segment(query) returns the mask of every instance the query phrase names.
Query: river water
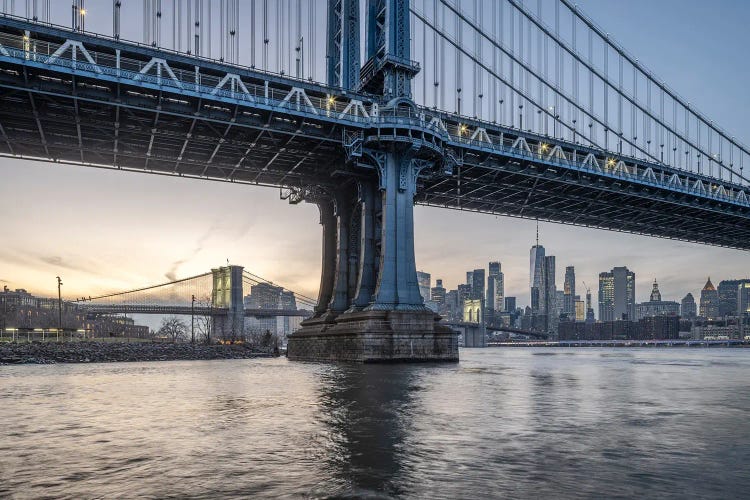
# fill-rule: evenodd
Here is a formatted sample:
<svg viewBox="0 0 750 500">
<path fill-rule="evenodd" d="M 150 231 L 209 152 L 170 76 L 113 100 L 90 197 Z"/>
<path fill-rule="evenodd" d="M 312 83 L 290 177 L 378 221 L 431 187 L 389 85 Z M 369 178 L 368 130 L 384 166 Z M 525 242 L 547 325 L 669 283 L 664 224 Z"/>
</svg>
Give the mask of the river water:
<svg viewBox="0 0 750 500">
<path fill-rule="evenodd" d="M 490 348 L 461 351 L 461 363 L 448 365 L 337 365 L 291 362 L 279 359 L 0 367 L 0 497 L 192 497 L 196 498 L 239 497 L 559 498 L 670 497 L 730 498 L 750 496 L 750 349 L 554 349 Z"/>
</svg>

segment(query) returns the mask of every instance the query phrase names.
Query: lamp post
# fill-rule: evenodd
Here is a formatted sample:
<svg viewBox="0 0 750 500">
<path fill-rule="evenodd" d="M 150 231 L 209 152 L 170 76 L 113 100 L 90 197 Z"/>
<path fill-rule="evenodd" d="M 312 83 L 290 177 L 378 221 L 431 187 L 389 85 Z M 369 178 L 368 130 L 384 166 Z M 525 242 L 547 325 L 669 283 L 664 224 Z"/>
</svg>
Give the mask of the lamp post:
<svg viewBox="0 0 750 500">
<path fill-rule="evenodd" d="M 195 342 L 194 319 L 195 296 L 193 293 L 192 297 L 191 308 L 191 343 L 194 344 Z"/>
<path fill-rule="evenodd" d="M 7 307 L 8 293 L 9 289 L 8 289 L 7 285 L 4 285 L 3 290 L 3 313 L 2 330 L 0 330 L 0 337 L 6 334 L 5 333 L 7 325 Z"/>
<path fill-rule="evenodd" d="M 555 108 L 554 106 L 550 106 L 549 105 L 548 110 L 553 118 L 553 127 L 554 125 L 554 120 Z M 545 118 L 545 136 L 548 136 L 548 121 L 546 117 Z"/>
<path fill-rule="evenodd" d="M 58 298 L 58 322 L 57 335 L 57 339 L 59 342 L 60 334 L 62 327 L 62 312 L 61 289 L 62 284 L 61 277 L 57 276 Z"/>
</svg>

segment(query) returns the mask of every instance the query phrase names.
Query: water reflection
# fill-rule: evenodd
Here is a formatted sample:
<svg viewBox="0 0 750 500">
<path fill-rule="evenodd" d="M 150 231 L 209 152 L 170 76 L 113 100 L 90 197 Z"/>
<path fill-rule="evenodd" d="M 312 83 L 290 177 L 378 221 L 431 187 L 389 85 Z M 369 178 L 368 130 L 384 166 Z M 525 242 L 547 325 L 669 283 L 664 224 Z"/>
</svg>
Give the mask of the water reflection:
<svg viewBox="0 0 750 500">
<path fill-rule="evenodd" d="M 673 497 L 730 498 L 748 496 L 750 480 L 744 465 L 750 462 L 750 359 L 747 350 L 572 350 L 487 349 L 463 351 L 461 363 L 449 365 L 336 365 L 289 362 L 283 359 L 83 365 L 0 367 L 0 497 L 38 498 L 138 497 L 157 498 L 353 497 L 390 498 L 590 498 Z"/>
<path fill-rule="evenodd" d="M 415 393 L 413 385 L 416 367 L 409 365 L 339 365 L 324 374 L 321 378 L 318 390 L 320 408 L 316 416 L 324 425 L 328 440 L 326 460 L 335 485 L 334 495 L 357 497 L 386 495 L 391 496 L 400 495 L 403 491 L 399 477 L 404 461 L 404 440 L 409 431 L 409 416 L 415 413 L 413 397 Z"/>
</svg>

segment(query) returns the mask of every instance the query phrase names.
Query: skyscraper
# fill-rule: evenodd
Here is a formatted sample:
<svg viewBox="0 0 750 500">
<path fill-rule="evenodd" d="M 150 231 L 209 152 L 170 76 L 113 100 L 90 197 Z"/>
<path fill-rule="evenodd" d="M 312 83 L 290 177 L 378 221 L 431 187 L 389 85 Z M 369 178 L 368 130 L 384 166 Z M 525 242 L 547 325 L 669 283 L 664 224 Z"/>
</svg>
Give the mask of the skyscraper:
<svg viewBox="0 0 750 500">
<path fill-rule="evenodd" d="M 748 331 L 748 325 L 750 317 L 750 281 L 738 284 L 738 315 L 740 319 L 739 322 L 739 339 L 746 339 L 750 331 Z"/>
<path fill-rule="evenodd" d="M 719 302 L 720 304 L 718 292 L 712 283 L 709 277 L 701 292 L 700 305 L 700 316 L 706 319 L 712 320 L 718 318 L 720 313 Z"/>
<path fill-rule="evenodd" d="M 543 312 L 544 279 L 545 269 L 545 248 L 537 243 L 531 248 L 530 255 L 530 283 L 531 309 L 533 313 Z"/>
<path fill-rule="evenodd" d="M 442 279 L 436 279 L 436 286 L 431 289 L 430 299 L 436 303 L 440 306 L 444 305 L 445 301 L 446 294 L 446 290 L 443 286 Z"/>
<path fill-rule="evenodd" d="M 744 279 L 739 280 L 722 280 L 717 287 L 719 298 L 719 317 L 733 316 L 737 316 L 738 312 L 738 292 L 741 284 L 750 283 L 750 280 Z"/>
<path fill-rule="evenodd" d="M 431 278 L 431 274 L 421 271 L 417 271 L 417 278 L 420 294 L 425 302 L 430 300 Z"/>
<path fill-rule="evenodd" d="M 587 287 L 586 299 L 585 303 L 586 303 L 585 321 L 588 323 L 595 323 L 595 316 L 594 311 L 592 305 L 592 299 L 591 290 Z"/>
<path fill-rule="evenodd" d="M 575 297 L 576 293 L 575 286 L 575 270 L 573 266 L 567 266 L 565 271 L 564 292 L 563 312 L 568 314 L 572 318 L 575 313 Z"/>
<path fill-rule="evenodd" d="M 685 319 L 694 319 L 697 314 L 697 310 L 696 303 L 694 297 L 692 293 L 688 293 L 681 301 L 681 316 Z"/>
<path fill-rule="evenodd" d="M 633 321 L 635 318 L 635 274 L 626 267 L 615 267 L 609 272 L 600 273 L 599 278 L 599 320 L 603 321 L 628 320 Z"/>
<path fill-rule="evenodd" d="M 483 301 L 485 300 L 485 269 L 475 269 L 472 273 L 472 287 L 471 294 L 473 299 L 479 299 Z"/>
<path fill-rule="evenodd" d="M 492 311 L 504 312 L 504 276 L 501 269 L 501 262 L 490 262 L 488 268 L 487 290 L 486 303 L 486 314 L 491 317 Z"/>
<path fill-rule="evenodd" d="M 495 311 L 505 311 L 505 305 L 504 282 L 504 272 L 499 272 L 495 279 L 495 286 L 494 284 L 495 292 L 494 294 L 495 298 Z"/>
<path fill-rule="evenodd" d="M 586 309 L 584 301 L 580 300 L 580 296 L 576 295 L 574 300 L 575 314 L 575 318 L 574 316 L 575 321 L 583 322 L 586 318 Z"/>
<path fill-rule="evenodd" d="M 493 323 L 494 321 L 494 314 L 496 309 L 495 300 L 496 278 L 500 271 L 500 262 L 493 261 L 488 263 L 488 270 L 486 290 L 485 309 L 485 318 L 488 324 Z"/>
<path fill-rule="evenodd" d="M 461 284 L 457 286 L 457 310 L 456 312 L 458 317 L 463 317 L 463 312 L 464 304 L 466 301 L 471 299 L 471 290 L 472 288 L 470 284 Z"/>
<path fill-rule="evenodd" d="M 544 274 L 543 278 L 544 288 L 544 308 L 547 318 L 546 324 L 548 332 L 556 333 L 559 320 L 559 314 L 558 299 L 555 276 L 556 272 L 556 260 L 555 256 L 545 256 L 544 261 Z"/>
<path fill-rule="evenodd" d="M 738 284 L 738 315 L 741 317 L 750 317 L 750 280 L 744 280 L 745 282 Z"/>
<path fill-rule="evenodd" d="M 481 303 L 481 307 L 483 312 L 482 317 L 482 322 L 489 320 L 485 313 L 486 306 L 485 303 L 486 288 L 485 275 L 485 269 L 475 269 L 472 273 L 472 280 L 473 280 L 471 292 L 471 300 L 479 300 Z"/>
</svg>

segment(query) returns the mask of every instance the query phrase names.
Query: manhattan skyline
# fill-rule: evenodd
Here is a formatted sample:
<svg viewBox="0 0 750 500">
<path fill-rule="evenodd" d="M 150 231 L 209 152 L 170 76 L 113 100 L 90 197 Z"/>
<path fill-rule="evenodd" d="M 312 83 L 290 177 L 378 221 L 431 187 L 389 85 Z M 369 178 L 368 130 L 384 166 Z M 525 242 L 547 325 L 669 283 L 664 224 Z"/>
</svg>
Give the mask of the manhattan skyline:
<svg viewBox="0 0 750 500">
<path fill-rule="evenodd" d="M 232 185 L 6 159 L 0 159 L 0 210 L 4 214 L 0 226 L 4 242 L 0 251 L 0 286 L 24 287 L 39 295 L 53 295 L 56 275 L 65 276 L 64 296 L 68 298 L 142 286 L 200 273 L 225 263 L 227 259 L 287 287 L 311 296 L 317 293 L 320 271 L 321 232 L 316 207 L 309 205 L 291 206 L 280 200 L 276 189 Z M 750 38 L 742 29 L 730 29 L 750 12 L 750 8 L 739 1 L 722 3 L 737 14 L 730 19 L 700 2 L 621 3 L 584 1 L 578 5 L 640 59 L 699 109 L 746 143 L 750 138 L 743 116 L 750 102 L 742 87 L 749 70 L 737 64 Z M 665 296 L 677 300 L 689 291 L 696 295 L 709 275 L 714 282 L 750 275 L 747 253 L 639 236 L 542 223 L 540 242 L 558 261 L 557 281 L 561 283 L 564 266 L 575 265 L 579 288 L 584 280 L 594 290 L 597 273 L 625 264 L 637 274 L 636 301 L 647 300 L 651 281 L 657 278 Z M 518 297 L 519 304 L 528 304 L 528 249 L 534 242 L 535 221 L 417 207 L 415 214 L 417 267 L 443 280 L 447 289 L 463 281 L 466 271 L 499 259 L 506 275 L 506 295 Z M 725 89 L 720 95 L 703 91 L 721 78 Z M 697 32 L 715 33 L 710 39 L 688 35 Z"/>
</svg>

